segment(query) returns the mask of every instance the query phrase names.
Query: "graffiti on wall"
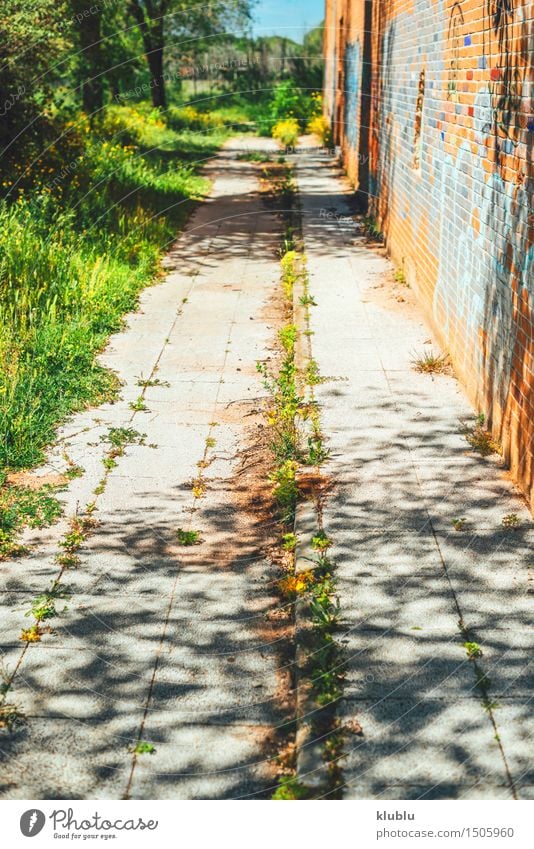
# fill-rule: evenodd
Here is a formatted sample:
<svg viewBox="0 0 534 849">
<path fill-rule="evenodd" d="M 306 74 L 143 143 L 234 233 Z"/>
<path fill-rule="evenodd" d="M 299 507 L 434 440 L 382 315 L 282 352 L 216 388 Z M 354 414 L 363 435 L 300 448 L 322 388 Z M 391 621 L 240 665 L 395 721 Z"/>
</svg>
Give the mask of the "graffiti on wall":
<svg viewBox="0 0 534 849">
<path fill-rule="evenodd" d="M 491 55 L 491 46 L 486 32 L 491 29 L 498 48 L 498 58 L 492 69 L 489 89 L 492 102 L 496 137 L 499 133 L 514 146 L 519 143 L 521 128 L 522 95 L 525 82 L 528 58 L 526 54 L 525 21 L 520 18 L 519 10 L 515 8 L 517 0 L 486 0 L 485 7 L 484 46 L 483 44 L 484 57 Z M 506 147 L 505 152 L 510 153 L 510 149 Z"/>
<path fill-rule="evenodd" d="M 360 44 L 357 42 L 347 44 L 345 54 L 345 71 L 344 75 L 345 83 L 345 104 L 344 117 L 345 135 L 349 147 L 353 150 L 357 149 L 359 133 L 360 78 L 361 72 L 361 55 Z"/>
</svg>

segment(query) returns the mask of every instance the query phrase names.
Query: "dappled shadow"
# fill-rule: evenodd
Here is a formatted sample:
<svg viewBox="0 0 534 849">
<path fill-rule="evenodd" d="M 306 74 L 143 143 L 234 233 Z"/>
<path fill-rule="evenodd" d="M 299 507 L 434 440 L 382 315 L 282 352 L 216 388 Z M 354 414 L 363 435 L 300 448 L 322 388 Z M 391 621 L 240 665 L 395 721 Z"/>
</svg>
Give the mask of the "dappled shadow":
<svg viewBox="0 0 534 849">
<path fill-rule="evenodd" d="M 312 346 L 323 380 L 315 389 L 330 459 L 324 469 L 335 485 L 323 508 L 324 529 L 333 542 L 331 550 L 341 605 L 344 685 L 343 721 L 357 732 L 347 737 L 344 798 L 508 798 L 532 782 L 532 769 L 523 751 L 530 732 L 528 702 L 532 692 L 532 596 L 529 592 L 529 567 L 534 536 L 532 518 L 496 456 L 482 457 L 465 439 L 475 417 L 452 376 L 415 373 L 414 360 L 432 341 L 410 290 L 393 282 L 389 268 L 347 219 L 351 207 L 344 195 L 334 196 L 340 182 L 314 158 L 300 163 L 299 174 L 304 196 L 304 229 L 311 293 L 319 306 L 311 311 Z M 330 217 L 321 214 L 320 194 L 327 198 Z M 479 646 L 470 657 L 464 643 Z M 329 245 L 330 259 L 324 260 L 324 245 Z"/>
</svg>

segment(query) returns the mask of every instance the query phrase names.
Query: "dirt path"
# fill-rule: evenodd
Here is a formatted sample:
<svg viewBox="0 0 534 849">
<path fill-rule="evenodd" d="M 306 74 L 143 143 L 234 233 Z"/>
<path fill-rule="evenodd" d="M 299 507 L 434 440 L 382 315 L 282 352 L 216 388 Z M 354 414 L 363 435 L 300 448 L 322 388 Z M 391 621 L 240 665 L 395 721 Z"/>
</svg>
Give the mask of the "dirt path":
<svg viewBox="0 0 534 849">
<path fill-rule="evenodd" d="M 461 432 L 462 421 L 473 423 L 474 414 L 453 376 L 416 373 L 412 360 L 430 347 L 438 351 L 410 289 L 394 281 L 391 266 L 376 250 L 370 250 L 352 219 L 347 184 L 323 156 L 301 153 L 297 158 L 311 294 L 318 305 L 311 309 L 312 351 L 324 380 L 315 389 L 330 457 L 324 468 L 336 485 L 323 510 L 324 528 L 331 539 L 341 608 L 345 680 L 341 721 L 348 724 L 343 764 L 344 798 L 532 798 L 534 779 L 531 756 L 533 676 L 532 583 L 533 519 L 499 465 L 497 456 L 484 457 L 472 450 Z"/>
<path fill-rule="evenodd" d="M 4 669 L 14 677 L 8 698 L 25 713 L 28 722 L 3 741 L 2 789 L 4 798 L 230 798 L 268 794 L 275 780 L 270 760 L 274 730 L 292 714 L 279 659 L 283 635 L 267 615 L 274 605 L 272 567 L 267 556 L 272 531 L 260 405 L 264 391 L 255 361 L 269 359 L 279 320 L 279 243 L 282 227 L 275 211 L 266 207 L 258 193 L 258 167 L 235 157 L 244 144 L 233 140 L 207 170 L 214 183 L 211 199 L 199 208 L 165 262 L 170 271 L 163 284 L 143 292 L 140 311 L 127 318 L 128 331 L 115 336 L 102 359 L 125 382 L 121 401 L 75 417 L 64 430 L 44 474 L 65 470 L 65 456 L 86 470 L 68 489 L 66 520 L 33 540 L 39 544 L 33 555 L 4 564 L 4 600 L 1 626 Z M 55 603 L 61 613 L 36 643 L 20 643 L 21 629 L 32 624 L 24 615 L 33 599 L 59 578 L 69 597 Z M 65 548 L 65 534 L 72 533 L 70 519 L 77 511 L 89 532 L 80 547 Z M 190 531 L 194 545 L 181 545 Z M 80 558 L 76 569 L 67 559 Z"/>
</svg>

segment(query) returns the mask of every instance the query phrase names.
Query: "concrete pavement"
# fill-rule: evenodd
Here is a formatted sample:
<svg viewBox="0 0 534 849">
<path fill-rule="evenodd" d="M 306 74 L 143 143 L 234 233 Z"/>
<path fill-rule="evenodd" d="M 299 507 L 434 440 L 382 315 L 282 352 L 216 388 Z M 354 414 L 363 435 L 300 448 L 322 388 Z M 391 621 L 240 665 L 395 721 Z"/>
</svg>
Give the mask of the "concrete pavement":
<svg viewBox="0 0 534 849">
<path fill-rule="evenodd" d="M 275 211 L 266 207 L 258 192 L 258 167 L 235 158 L 247 145 L 233 139 L 206 170 L 214 184 L 211 199 L 199 207 L 165 261 L 169 272 L 164 282 L 143 292 L 139 311 L 127 317 L 127 331 L 113 337 L 101 360 L 124 381 L 121 401 L 74 417 L 64 428 L 44 472 L 64 470 L 64 453 L 86 470 L 65 495 L 66 520 L 44 533 L 26 535 L 34 545 L 30 556 L 3 564 L 3 601 L 0 625 L 3 663 L 8 675 L 17 670 L 8 697 L 26 714 L 27 724 L 0 742 L 3 758 L 1 787 L 3 798 L 222 798 L 269 795 L 276 780 L 273 764 L 275 732 L 293 713 L 285 691 L 287 671 L 280 667 L 281 626 L 268 615 L 277 604 L 273 568 L 266 553 L 273 540 L 270 520 L 259 521 L 269 485 L 250 457 L 263 458 L 260 406 L 264 391 L 255 361 L 269 359 L 278 324 L 280 222 Z M 70 594 L 39 643 L 26 645 L 18 640 L 31 599 L 49 588 L 59 569 L 53 558 L 71 517 L 95 499 L 97 525 L 81 548 L 79 568 L 65 570 L 61 579 Z M 136 431 L 96 499 L 110 427 Z M 199 531 L 200 544 L 185 548 L 179 544 L 177 529 Z M 138 741 L 150 743 L 155 752 L 134 753 Z M 130 409 L 140 395 L 147 410 Z"/>
<path fill-rule="evenodd" d="M 353 216 L 347 183 L 323 155 L 302 150 L 296 158 L 311 293 L 318 305 L 311 309 L 312 352 L 324 381 L 315 387 L 330 459 L 323 469 L 335 486 L 323 509 L 324 528 L 331 538 L 343 623 L 340 639 L 345 651 L 345 682 L 341 721 L 363 728 L 363 735 L 346 735 L 343 798 L 406 799 L 429 798 L 533 798 L 534 775 L 531 755 L 533 678 L 532 581 L 533 522 L 525 504 L 494 457 L 485 458 L 472 451 L 461 432 L 462 420 L 473 420 L 475 414 L 453 376 L 420 374 L 413 370 L 413 358 L 436 345 L 410 290 L 393 279 L 393 271 L 382 250 L 370 250 Z M 478 643 L 483 656 L 469 659 L 465 642 Z M 504 516 L 516 515 L 517 527 L 503 527 Z M 457 531 L 453 520 L 465 519 Z"/>
<path fill-rule="evenodd" d="M 215 184 L 210 201 L 199 207 L 166 259 L 167 279 L 142 293 L 139 311 L 127 317 L 127 330 L 113 337 L 101 360 L 124 381 L 121 401 L 75 416 L 61 431 L 42 475 L 65 471 L 69 461 L 85 468 L 64 494 L 65 518 L 51 529 L 25 534 L 31 554 L 2 564 L 1 649 L 6 679 L 13 682 L 7 698 L 25 712 L 27 724 L 0 739 L 2 798 L 127 798 L 186 799 L 269 798 L 276 783 L 276 745 L 295 718 L 290 634 L 275 587 L 279 574 L 268 555 L 277 529 L 267 478 L 269 461 L 261 407 L 266 393 L 254 364 L 270 358 L 282 319 L 279 255 L 281 221 L 257 194 L 258 167 L 236 157 L 251 141 L 231 141 L 207 169 Z M 495 457 L 484 458 L 472 451 L 461 432 L 461 421 L 475 416 L 453 376 L 417 374 L 412 359 L 433 344 L 411 290 L 396 282 L 383 252 L 369 248 L 352 218 L 351 193 L 338 170 L 322 155 L 304 150 L 295 156 L 310 284 L 311 348 L 323 379 L 314 388 L 329 456 L 324 471 L 334 483 L 321 516 L 332 547 L 341 606 L 344 696 L 338 713 L 346 731 L 342 765 L 344 799 L 532 798 L 534 782 L 530 755 L 532 680 L 532 518 Z M 60 575 L 67 594 L 39 643 L 25 644 L 19 638 L 30 603 Z M 93 500 L 97 524 L 79 550 L 79 567 L 60 570 L 56 558 L 72 517 L 82 515 Z M 123 456 L 103 475 L 111 427 L 130 433 Z M 182 547 L 177 530 L 200 532 L 197 545 Z M 153 753 L 134 750 L 139 742 L 155 747 Z M 504 527 L 504 517 L 516 516 L 516 527 Z"/>
</svg>

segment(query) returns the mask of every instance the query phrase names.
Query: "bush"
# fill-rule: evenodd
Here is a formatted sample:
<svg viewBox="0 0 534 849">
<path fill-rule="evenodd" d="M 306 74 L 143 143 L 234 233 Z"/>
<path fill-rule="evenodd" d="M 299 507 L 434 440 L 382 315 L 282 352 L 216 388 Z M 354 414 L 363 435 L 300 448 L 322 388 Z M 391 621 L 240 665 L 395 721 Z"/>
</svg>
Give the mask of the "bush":
<svg viewBox="0 0 534 849">
<path fill-rule="evenodd" d="M 280 141 L 283 146 L 288 147 L 294 147 L 297 143 L 300 132 L 299 122 L 294 117 L 277 122 L 272 129 L 272 136 Z"/>
<path fill-rule="evenodd" d="M 331 129 L 325 117 L 321 115 L 312 118 L 308 125 L 307 130 L 310 133 L 318 137 L 324 147 L 332 147 L 332 136 Z"/>
<path fill-rule="evenodd" d="M 200 132 L 207 132 L 224 127 L 224 118 L 216 113 L 205 112 L 201 112 L 191 106 L 175 107 L 170 106 L 166 113 L 166 119 L 168 124 L 171 129 L 177 132 L 188 130 Z"/>
</svg>

